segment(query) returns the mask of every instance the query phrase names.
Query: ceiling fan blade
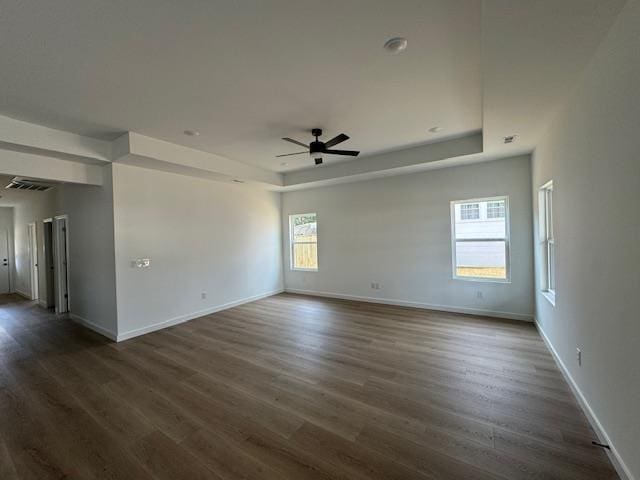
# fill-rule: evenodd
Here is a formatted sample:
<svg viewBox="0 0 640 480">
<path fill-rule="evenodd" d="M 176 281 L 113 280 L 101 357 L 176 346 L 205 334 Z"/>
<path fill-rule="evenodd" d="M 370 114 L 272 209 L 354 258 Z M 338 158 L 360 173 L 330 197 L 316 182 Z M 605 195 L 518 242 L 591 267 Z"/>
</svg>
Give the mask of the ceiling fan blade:
<svg viewBox="0 0 640 480">
<path fill-rule="evenodd" d="M 343 133 L 342 133 L 324 143 L 325 147 L 329 148 L 345 141 L 349 139 L 350 137 Z"/>
<path fill-rule="evenodd" d="M 360 152 L 359 151 L 343 150 L 325 150 L 324 154 L 325 153 L 328 154 L 339 155 L 358 156 Z"/>
<path fill-rule="evenodd" d="M 295 155 L 306 154 L 310 153 L 307 151 L 303 151 L 305 152 L 299 152 L 287 154 L 276 155 L 276 157 L 281 157 Z"/>
<path fill-rule="evenodd" d="M 298 145 L 307 148 L 309 147 L 309 145 L 298 141 L 287 137 L 283 137 L 282 139 L 284 140 Z"/>
</svg>

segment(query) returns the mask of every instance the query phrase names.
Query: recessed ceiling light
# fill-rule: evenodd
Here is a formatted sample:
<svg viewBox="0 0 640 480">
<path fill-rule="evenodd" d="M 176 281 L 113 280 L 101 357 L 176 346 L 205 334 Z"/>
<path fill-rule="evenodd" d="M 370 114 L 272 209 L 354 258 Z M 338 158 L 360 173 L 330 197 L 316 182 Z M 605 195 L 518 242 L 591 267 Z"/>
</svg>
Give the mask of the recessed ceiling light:
<svg viewBox="0 0 640 480">
<path fill-rule="evenodd" d="M 284 166 L 288 166 L 288 162 L 283 162 L 279 165 Z"/>
<path fill-rule="evenodd" d="M 439 126 L 435 126 L 428 129 L 428 131 L 432 133 L 437 133 L 442 131 L 443 129 L 444 128 Z"/>
<path fill-rule="evenodd" d="M 199 136 L 200 134 L 200 132 L 196 130 L 195 130 L 187 129 L 189 130 L 184 130 L 184 132 L 183 133 L 188 136 Z"/>
<path fill-rule="evenodd" d="M 402 37 L 395 37 L 386 41 L 384 45 L 384 49 L 388 51 L 389 53 L 393 54 L 397 54 L 403 51 L 407 48 L 408 43 L 406 38 Z"/>
</svg>

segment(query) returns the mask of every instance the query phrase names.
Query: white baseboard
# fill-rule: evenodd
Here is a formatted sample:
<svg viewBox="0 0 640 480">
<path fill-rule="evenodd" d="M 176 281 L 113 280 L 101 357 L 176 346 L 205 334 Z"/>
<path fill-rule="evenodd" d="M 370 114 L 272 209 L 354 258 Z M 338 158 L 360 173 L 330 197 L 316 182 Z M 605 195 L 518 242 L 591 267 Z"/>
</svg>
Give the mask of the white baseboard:
<svg viewBox="0 0 640 480">
<path fill-rule="evenodd" d="M 22 297 L 28 300 L 31 300 L 31 298 L 30 294 L 24 292 L 16 289 L 13 293 L 17 294 Z"/>
<path fill-rule="evenodd" d="M 603 426 L 580 389 L 544 331 L 536 320 L 535 325 L 543 340 L 553 357 L 566 380 L 573 392 L 579 404 L 596 434 L 599 442 L 608 445 L 611 450 L 606 452 L 618 474 L 622 480 L 637 480 L 623 461 Z"/>
<path fill-rule="evenodd" d="M 281 293 L 285 290 L 279 289 L 273 291 L 260 294 L 213 307 L 183 315 L 137 329 L 127 331 L 117 335 L 116 341 L 119 342 L 145 334 L 175 325 L 186 322 L 190 320 L 247 303 Z"/>
<path fill-rule="evenodd" d="M 286 288 L 285 292 L 291 293 L 349 300 L 365 302 L 400 306 L 423 309 L 457 313 L 469 314 L 533 322 L 533 315 L 509 312 L 453 306 L 433 304 L 392 299 L 343 294 L 330 292 L 324 292 Z"/>
<path fill-rule="evenodd" d="M 115 333 L 96 324 L 82 317 L 71 312 L 68 313 L 70 319 L 77 323 L 86 327 L 110 339 L 115 341 L 117 337 Z"/>
</svg>

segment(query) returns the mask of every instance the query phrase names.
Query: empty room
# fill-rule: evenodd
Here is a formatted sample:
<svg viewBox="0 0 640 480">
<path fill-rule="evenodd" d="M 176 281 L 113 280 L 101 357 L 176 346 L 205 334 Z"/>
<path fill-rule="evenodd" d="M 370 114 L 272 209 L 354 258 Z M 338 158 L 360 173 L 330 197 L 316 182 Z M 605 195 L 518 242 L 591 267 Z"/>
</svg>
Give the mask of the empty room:
<svg viewBox="0 0 640 480">
<path fill-rule="evenodd" d="M 0 480 L 317 480 L 640 480 L 640 0 L 50 0 L 0 0 Z"/>
</svg>

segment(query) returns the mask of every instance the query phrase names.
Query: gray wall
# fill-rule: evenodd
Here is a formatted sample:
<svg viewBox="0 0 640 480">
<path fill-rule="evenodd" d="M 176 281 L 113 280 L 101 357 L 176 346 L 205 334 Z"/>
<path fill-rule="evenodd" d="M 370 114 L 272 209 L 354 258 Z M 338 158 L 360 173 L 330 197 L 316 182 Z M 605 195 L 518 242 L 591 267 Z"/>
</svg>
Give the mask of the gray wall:
<svg viewBox="0 0 640 480">
<path fill-rule="evenodd" d="M 552 178 L 554 182 L 554 226 L 556 242 L 556 270 L 557 286 L 555 307 L 540 294 L 541 250 L 536 234 L 536 299 L 537 321 L 560 358 L 593 415 L 601 425 L 614 449 L 635 477 L 640 478 L 640 297 L 640 122 L 640 1 L 634 0 L 628 3 L 597 52 L 563 111 L 557 117 L 533 155 L 533 202 L 537 203 L 536 189 Z M 582 349 L 582 366 L 577 365 L 576 348 Z"/>
<path fill-rule="evenodd" d="M 315 212 L 318 216 L 319 272 L 290 271 L 288 240 L 284 247 L 285 286 L 289 290 L 338 295 L 350 298 L 363 298 L 412 304 L 419 306 L 485 313 L 531 320 L 533 312 L 533 279 L 530 158 L 526 156 L 517 158 L 355 183 L 284 193 L 282 226 L 284 238 L 288 239 L 288 218 L 289 214 Z M 511 226 L 511 283 L 499 283 L 453 280 L 452 274 L 450 201 L 491 196 L 509 195 Z M 380 282 L 380 290 L 371 290 L 371 282 Z"/>
</svg>

